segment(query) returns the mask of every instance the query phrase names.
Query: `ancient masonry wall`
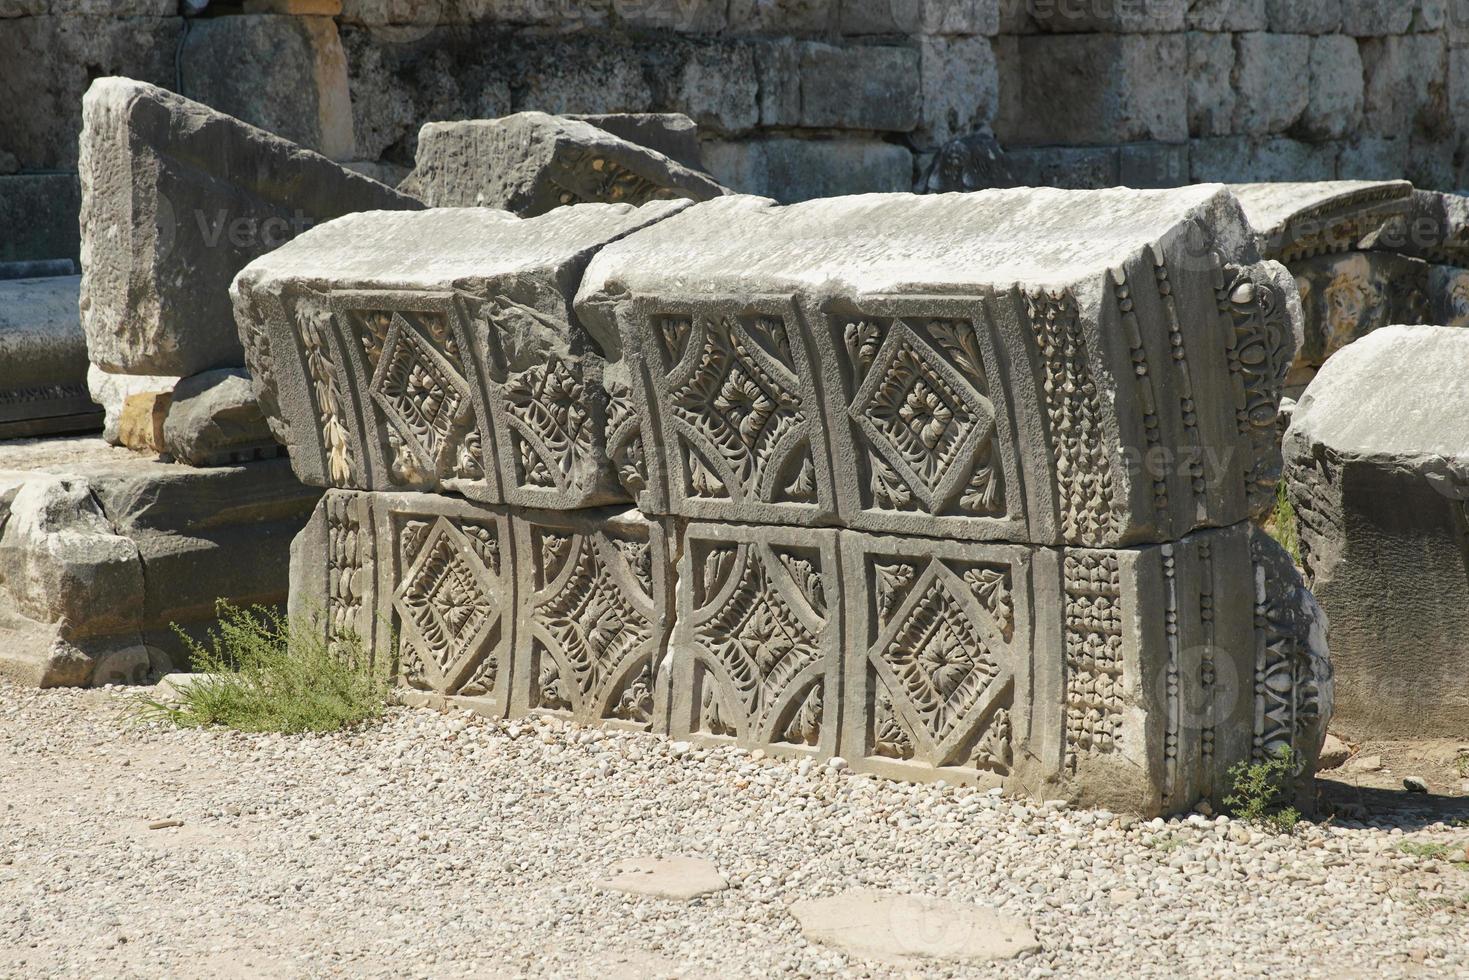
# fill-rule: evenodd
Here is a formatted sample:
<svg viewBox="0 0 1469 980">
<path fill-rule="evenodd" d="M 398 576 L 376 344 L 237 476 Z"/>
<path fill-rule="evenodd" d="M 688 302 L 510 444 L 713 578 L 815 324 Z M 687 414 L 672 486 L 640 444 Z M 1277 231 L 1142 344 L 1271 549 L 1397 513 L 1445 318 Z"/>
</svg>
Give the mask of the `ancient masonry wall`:
<svg viewBox="0 0 1469 980">
<path fill-rule="evenodd" d="M 28 231 L 0 247 L 0 261 L 69 250 L 81 95 L 92 78 L 116 73 L 159 84 L 390 179 L 411 165 L 418 127 L 429 120 L 496 116 L 524 109 L 574 113 L 678 111 L 702 126 L 707 164 L 716 177 L 738 190 L 793 200 L 844 193 L 908 189 L 942 143 L 991 123 L 1025 184 L 1165 186 L 1201 181 L 1407 177 L 1420 187 L 1451 189 L 1465 184 L 1462 146 L 1469 113 L 1469 5 L 1460 0 L 732 0 L 258 0 L 210 4 L 205 17 L 182 19 L 178 0 L 0 0 L 0 171 L 30 174 L 4 183 L 0 211 L 26 210 Z M 29 217 L 49 206 L 62 220 Z"/>
</svg>

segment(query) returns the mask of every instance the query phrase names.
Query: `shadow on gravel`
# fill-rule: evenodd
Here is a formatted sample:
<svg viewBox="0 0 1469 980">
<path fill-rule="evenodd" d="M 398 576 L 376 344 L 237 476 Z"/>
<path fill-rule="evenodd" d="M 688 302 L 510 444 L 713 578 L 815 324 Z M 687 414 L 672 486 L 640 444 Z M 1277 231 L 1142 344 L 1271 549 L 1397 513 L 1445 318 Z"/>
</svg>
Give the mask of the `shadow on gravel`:
<svg viewBox="0 0 1469 980">
<path fill-rule="evenodd" d="M 1418 830 L 1437 823 L 1469 822 L 1469 797 L 1423 793 L 1412 793 L 1405 790 L 1364 786 L 1338 779 L 1318 777 L 1317 787 L 1321 818 L 1334 815 L 1337 819 L 1381 822 L 1409 831 Z"/>
</svg>

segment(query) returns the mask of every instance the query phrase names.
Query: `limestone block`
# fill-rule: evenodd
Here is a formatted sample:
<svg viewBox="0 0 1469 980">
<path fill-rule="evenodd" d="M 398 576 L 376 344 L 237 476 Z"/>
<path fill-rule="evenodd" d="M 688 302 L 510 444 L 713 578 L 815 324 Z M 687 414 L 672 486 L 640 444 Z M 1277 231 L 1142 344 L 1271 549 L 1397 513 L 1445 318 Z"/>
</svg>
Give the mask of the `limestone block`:
<svg viewBox="0 0 1469 980">
<path fill-rule="evenodd" d="M 1190 133 L 1199 136 L 1229 135 L 1233 130 L 1237 95 L 1233 75 L 1236 57 L 1233 35 L 1218 33 L 1189 32 L 1186 36 L 1188 63 L 1188 112 Z"/>
<path fill-rule="evenodd" d="M 720 183 L 744 193 L 765 196 L 787 203 L 850 194 L 909 191 L 913 181 L 914 154 L 903 146 L 873 140 L 851 139 L 820 140 L 774 138 L 761 140 L 712 142 L 704 147 L 709 170 Z"/>
<path fill-rule="evenodd" d="M 617 431 L 619 378 L 603 379 L 603 350 L 589 341 L 570 305 L 579 271 L 598 248 L 687 206 L 686 202 L 656 202 L 639 209 L 626 205 L 583 205 L 524 220 L 490 208 L 453 208 L 354 215 L 319 227 L 245 268 L 231 289 L 259 400 L 303 481 L 316 486 L 451 491 L 478 500 L 560 509 L 600 505 L 628 499 L 606 439 Z"/>
<path fill-rule="evenodd" d="M 1287 131 L 1307 108 L 1309 98 L 1311 38 L 1301 35 L 1282 35 L 1253 32 L 1240 35 L 1235 42 L 1237 54 L 1234 76 L 1237 93 L 1234 131 L 1255 136 L 1271 135 Z"/>
<path fill-rule="evenodd" d="M 79 277 L 68 276 L 39 279 L 0 280 L 0 375 L 0 439 L 97 430 L 101 422 L 101 411 L 88 394 L 86 383 L 87 360 L 78 311 Z"/>
<path fill-rule="evenodd" d="M 676 617 L 669 649 L 670 731 L 675 736 L 716 743 L 730 741 L 776 754 L 830 756 L 837 754 L 841 710 L 842 596 L 836 531 L 694 523 L 682 532 L 676 590 Z"/>
<path fill-rule="evenodd" d="M 157 462 L 94 439 L 54 439 L 0 445 L 0 671 L 31 685 L 62 686 L 141 681 L 148 673 L 165 673 L 187 663 L 172 623 L 197 634 L 215 622 L 215 601 L 222 598 L 239 605 L 284 603 L 287 592 L 287 561 L 290 539 L 304 524 L 320 492 L 300 486 L 283 459 L 203 470 Z"/>
<path fill-rule="evenodd" d="M 120 445 L 119 427 L 123 406 L 130 396 L 145 392 L 171 392 L 180 379 L 172 376 L 124 375 L 106 372 L 91 363 L 86 371 L 86 383 L 91 399 L 104 410 L 103 439 L 113 445 Z"/>
<path fill-rule="evenodd" d="M 1301 134 L 1320 139 L 1338 139 L 1356 132 L 1361 126 L 1364 106 L 1363 67 L 1355 39 L 1336 35 L 1312 38 L 1309 65 L 1309 101 L 1299 120 Z"/>
<path fill-rule="evenodd" d="M 1118 148 L 1118 185 L 1136 188 L 1169 188 L 1188 183 L 1190 171 L 1189 148 L 1186 144 L 1139 143 L 1124 145 Z"/>
<path fill-rule="evenodd" d="M 161 454 L 165 448 L 163 429 L 171 400 L 171 392 L 144 392 L 130 395 L 124 401 L 118 423 L 118 440 L 122 446 L 141 452 L 152 454 Z"/>
<path fill-rule="evenodd" d="M 1285 441 L 1290 498 L 1298 516 L 1303 564 L 1331 621 L 1331 644 L 1337 679 L 1337 710 L 1331 727 L 1350 738 L 1460 738 L 1469 727 L 1469 690 L 1462 681 L 1469 666 L 1469 588 L 1465 576 L 1465 504 L 1469 497 L 1469 385 L 1469 330 L 1433 326 L 1396 326 L 1377 331 L 1329 360 L 1299 403 Z"/>
<path fill-rule="evenodd" d="M 1342 18 L 1341 30 L 1344 34 L 1362 37 L 1374 37 L 1390 35 L 1401 35 L 1407 33 L 1411 25 L 1416 3 L 1403 0 L 1341 0 Z"/>
<path fill-rule="evenodd" d="M 548 714 L 612 728 L 664 731 L 667 727 L 666 654 L 673 607 L 673 567 L 662 526 L 634 512 L 582 511 L 567 513 L 516 511 L 514 516 L 516 568 L 515 675 L 511 714 Z"/>
<path fill-rule="evenodd" d="M 196 466 L 224 465 L 280 455 L 281 451 L 259 407 L 249 374 L 241 369 L 220 369 L 181 379 L 174 388 L 163 425 L 163 449 L 177 461 Z"/>
<path fill-rule="evenodd" d="M 51 174 L 14 174 L 0 176 L 0 227 L 6 228 L 6 234 L 0 237 L 0 262 L 39 261 L 65 258 L 79 263 L 80 251 L 78 217 L 80 206 L 80 184 L 74 173 Z"/>
<path fill-rule="evenodd" d="M 14 154 L 23 170 L 74 169 L 78 159 L 78 134 L 82 129 L 82 98 L 95 76 L 123 75 L 162 85 L 175 85 L 175 56 L 183 19 L 176 17 L 80 17 L 50 15 L 9 19 L 0 32 L 0 103 L 0 150 Z"/>
<path fill-rule="evenodd" d="M 1189 0 L 1187 15 L 1187 27 L 1191 31 L 1225 32 L 1234 33 L 1266 30 L 1268 25 L 1267 12 L 1267 0 Z"/>
<path fill-rule="evenodd" d="M 926 193 L 966 192 L 995 187 L 1010 187 L 1018 184 L 1004 151 L 990 132 L 986 129 L 972 135 L 951 141 L 940 149 L 922 182 L 921 190 Z"/>
<path fill-rule="evenodd" d="M 1403 136 L 1415 131 L 1433 134 L 1446 134 L 1450 127 L 1447 111 L 1448 50 L 1443 36 L 1428 34 L 1366 39 L 1359 44 L 1365 80 L 1364 99 L 1364 122 L 1368 131 L 1382 136 Z M 1394 2 L 1394 9 L 1409 9 Z"/>
<path fill-rule="evenodd" d="M 801 124 L 805 127 L 910 132 L 917 126 L 936 71 L 933 60 L 953 49 L 949 42 L 929 46 L 930 75 L 924 77 L 919 52 L 907 47 L 865 45 L 840 47 L 819 43 L 804 44 L 800 52 Z M 951 74 L 962 70 L 966 77 L 983 74 L 978 64 L 959 67 L 948 63 L 941 71 Z M 988 42 L 978 41 L 962 46 L 966 50 L 976 45 L 988 49 Z"/>
<path fill-rule="evenodd" d="M 1207 186 L 1169 191 L 1067 192 L 1043 188 L 938 196 L 870 196 L 814 201 L 782 208 L 754 198 L 726 198 L 700 204 L 605 248 L 590 263 L 577 299 L 578 316 L 603 348 L 628 360 L 635 417 L 659 429 L 643 432 L 647 490 L 639 501 L 645 512 L 705 520 L 821 525 L 950 538 L 1100 545 L 1172 538 L 1195 527 L 1239 522 L 1273 493 L 1275 405 L 1301 331 L 1294 284 L 1282 266 L 1258 263 L 1245 217 L 1227 191 Z"/>
<path fill-rule="evenodd" d="M 1288 138 L 1260 139 L 1243 136 L 1194 139 L 1190 143 L 1191 180 L 1236 183 L 1263 181 L 1329 181 L 1335 178 L 1338 149 L 1335 144 L 1308 143 Z"/>
<path fill-rule="evenodd" d="M 1002 73 L 1001 90 L 1016 85 L 1015 117 L 1002 112 L 994 128 L 1002 144 L 1108 144 L 1140 140 L 1181 141 L 1188 138 L 1187 86 L 1184 81 L 1187 66 L 1186 39 L 1180 34 L 1033 35 L 1020 37 L 1015 75 Z"/>
<path fill-rule="evenodd" d="M 1384 252 L 1356 252 L 1321 256 L 1290 263 L 1299 286 L 1306 326 L 1305 341 L 1298 356 L 1298 365 L 1319 366 L 1344 347 L 1389 324 L 1425 322 L 1428 312 L 1428 265 L 1421 260 Z"/>
<path fill-rule="evenodd" d="M 1399 226 L 1412 204 L 1413 188 L 1407 181 L 1341 181 L 1250 183 L 1231 186 L 1257 236 L 1260 251 L 1264 256 L 1288 263 L 1311 256 L 1350 250 L 1369 242 L 1385 228 Z"/>
<path fill-rule="evenodd" d="M 193 22 L 180 54 L 184 96 L 331 158 L 342 161 L 356 156 L 346 58 L 334 23 L 329 16 L 294 16 L 285 13 L 204 18 Z"/>
<path fill-rule="evenodd" d="M 841 0 L 788 0 L 774 4 L 766 0 L 730 0 L 728 13 L 730 29 L 735 32 L 768 35 L 798 35 L 831 33 L 839 27 Z"/>
<path fill-rule="evenodd" d="M 312 224 L 358 210 L 418 208 L 418 202 L 309 151 L 184 98 L 143 83 L 113 78 L 97 80 L 85 98 L 82 146 L 82 322 L 93 364 L 118 373 L 189 375 L 217 367 L 240 366 L 243 356 L 229 308 L 228 283 L 244 265 Z"/>
<path fill-rule="evenodd" d="M 591 125 L 628 142 L 656 151 L 688 168 L 702 170 L 703 166 L 698 127 L 694 121 L 682 113 L 618 113 L 594 115 L 574 115 L 567 117 Z"/>
<path fill-rule="evenodd" d="M 797 127 L 801 121 L 801 79 L 800 66 L 803 44 L 789 37 L 757 41 L 754 52 L 759 92 L 758 100 L 760 124 L 765 127 Z"/>
<path fill-rule="evenodd" d="M 754 128 L 759 122 L 759 95 L 756 77 L 754 48 L 749 44 L 726 43 L 716 44 L 687 44 L 679 51 L 677 68 L 670 72 L 666 66 L 659 67 L 661 84 L 657 88 L 655 99 L 659 107 L 687 114 L 700 125 L 714 132 L 741 133 Z"/>
<path fill-rule="evenodd" d="M 999 83 L 994 55 L 989 41 L 982 37 L 948 38 L 924 37 L 919 40 L 919 59 L 922 97 L 921 106 L 922 119 L 914 137 L 921 145 L 937 146 L 971 134 L 988 125 L 997 113 Z"/>
<path fill-rule="evenodd" d="M 846 35 L 967 36 L 996 34 L 999 30 L 999 0 L 842 0 L 840 11 L 840 32 Z"/>
<path fill-rule="evenodd" d="M 1127 2 L 1068 2 L 1064 0 L 1036 0 L 1028 5 L 1030 17 L 1040 30 L 1059 33 L 1110 33 L 1157 34 L 1185 30 L 1189 5 L 1197 0 L 1131 0 Z"/>
<path fill-rule="evenodd" d="M 1007 152 L 1007 158 L 1015 172 L 1018 186 L 1055 187 L 1070 189 L 1092 189 L 1117 186 L 1123 183 L 1120 176 L 1120 154 L 1117 147 L 1012 147 Z"/>
<path fill-rule="evenodd" d="M 537 113 L 521 113 L 499 119 L 426 124 L 420 132 L 416 170 L 399 186 L 432 207 L 498 207 L 525 217 L 535 217 L 563 205 L 590 202 L 640 205 L 650 201 L 683 198 L 702 200 L 724 193 L 722 188 L 707 176 L 650 149 L 629 142 L 584 122 Z"/>
<path fill-rule="evenodd" d="M 1343 0 L 1266 0 L 1269 30 L 1277 33 L 1323 35 L 1335 34 L 1341 29 Z"/>
<path fill-rule="evenodd" d="M 1469 326 L 1469 270 L 1457 267 L 1435 265 L 1429 267 L 1428 282 L 1428 313 L 1425 319 L 1427 323 L 1448 326 Z"/>
</svg>

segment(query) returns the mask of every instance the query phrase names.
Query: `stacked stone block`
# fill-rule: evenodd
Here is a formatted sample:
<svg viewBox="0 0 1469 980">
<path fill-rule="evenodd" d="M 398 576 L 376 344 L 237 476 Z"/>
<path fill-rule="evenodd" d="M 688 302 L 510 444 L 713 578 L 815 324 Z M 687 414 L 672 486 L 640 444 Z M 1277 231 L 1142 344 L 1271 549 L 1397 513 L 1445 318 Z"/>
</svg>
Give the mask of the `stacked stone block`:
<svg viewBox="0 0 1469 980">
<path fill-rule="evenodd" d="M 1320 617 L 1286 557 L 1250 525 L 1276 485 L 1274 410 L 1298 341 L 1299 312 L 1287 273 L 1259 257 L 1239 206 L 1218 186 L 1167 193 L 989 192 L 962 197 L 860 196 L 787 207 L 748 197 L 627 207 L 583 204 L 522 221 L 476 209 L 346 216 L 247 266 L 234 285 L 237 316 L 263 404 L 273 406 L 302 480 L 330 488 L 292 552 L 292 609 L 364 639 L 377 665 L 419 699 L 460 701 L 497 716 L 539 713 L 820 758 L 840 754 L 856 768 L 909 778 L 952 778 L 1163 813 L 1227 791 L 1229 766 L 1291 747 L 1309 771 L 1331 708 Z"/>
</svg>

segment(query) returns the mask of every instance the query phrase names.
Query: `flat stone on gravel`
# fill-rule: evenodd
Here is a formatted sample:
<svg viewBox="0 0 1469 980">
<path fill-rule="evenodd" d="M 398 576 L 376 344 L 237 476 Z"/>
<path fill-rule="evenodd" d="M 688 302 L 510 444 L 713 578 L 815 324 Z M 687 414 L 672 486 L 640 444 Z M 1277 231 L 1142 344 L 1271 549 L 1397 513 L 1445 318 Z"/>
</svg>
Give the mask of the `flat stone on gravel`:
<svg viewBox="0 0 1469 980">
<path fill-rule="evenodd" d="M 596 883 L 598 888 L 638 895 L 684 901 L 725 890 L 729 884 L 711 861 L 697 858 L 675 856 L 666 858 L 636 858 L 620 861 L 611 867 L 612 876 Z"/>
<path fill-rule="evenodd" d="M 1008 959 L 1041 949 L 1036 937 L 1022 919 L 969 903 L 953 902 L 926 896 L 857 889 L 831 897 L 797 902 L 791 909 L 807 939 L 840 947 L 863 958 L 898 966 L 912 966 L 926 959 L 974 962 Z"/>
</svg>

